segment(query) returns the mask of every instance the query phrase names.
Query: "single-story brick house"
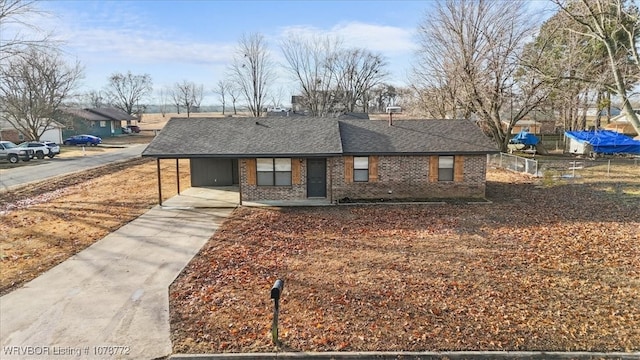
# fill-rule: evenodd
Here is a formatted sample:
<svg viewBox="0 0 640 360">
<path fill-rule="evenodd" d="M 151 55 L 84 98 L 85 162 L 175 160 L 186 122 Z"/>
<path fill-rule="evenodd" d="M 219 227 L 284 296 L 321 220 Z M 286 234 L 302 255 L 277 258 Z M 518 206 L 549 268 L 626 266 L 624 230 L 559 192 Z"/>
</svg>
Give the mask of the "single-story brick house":
<svg viewBox="0 0 640 360">
<path fill-rule="evenodd" d="M 499 152 L 496 147 L 475 124 L 467 120 L 406 120 L 390 122 L 379 120 L 294 117 L 272 118 L 172 118 L 142 153 L 143 157 L 161 159 L 190 159 L 191 186 L 224 186 L 239 185 L 241 201 L 273 201 L 321 199 L 333 204 L 343 200 L 386 199 L 469 198 L 485 197 L 485 187 L 487 154 Z"/>
</svg>

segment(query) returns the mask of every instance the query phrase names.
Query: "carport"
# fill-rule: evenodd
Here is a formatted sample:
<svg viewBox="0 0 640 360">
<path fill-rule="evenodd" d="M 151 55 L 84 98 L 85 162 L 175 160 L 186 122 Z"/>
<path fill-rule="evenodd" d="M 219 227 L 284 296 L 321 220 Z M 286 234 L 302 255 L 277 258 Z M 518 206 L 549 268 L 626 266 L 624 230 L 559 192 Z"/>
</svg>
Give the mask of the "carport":
<svg viewBox="0 0 640 360">
<path fill-rule="evenodd" d="M 240 193 L 238 159 L 232 158 L 192 157 L 169 158 L 158 156 L 156 160 L 156 169 L 158 189 L 158 202 L 160 206 L 181 207 L 234 207 L 242 204 Z M 162 185 L 161 160 L 175 160 L 176 196 L 163 202 Z M 180 160 L 189 159 L 191 176 L 191 187 L 182 192 L 180 178 Z M 143 157 L 152 155 L 143 153 Z"/>
</svg>

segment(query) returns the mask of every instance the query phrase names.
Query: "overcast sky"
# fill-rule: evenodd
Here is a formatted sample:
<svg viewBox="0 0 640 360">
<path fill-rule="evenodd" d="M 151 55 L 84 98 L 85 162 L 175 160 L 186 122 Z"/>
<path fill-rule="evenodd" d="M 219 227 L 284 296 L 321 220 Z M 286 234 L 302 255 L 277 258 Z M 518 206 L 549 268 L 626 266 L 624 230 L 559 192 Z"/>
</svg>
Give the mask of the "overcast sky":
<svg viewBox="0 0 640 360">
<path fill-rule="evenodd" d="M 65 41 L 64 51 L 70 59 L 79 60 L 86 70 L 81 90 L 99 90 L 105 85 L 110 73 L 131 71 L 136 74 L 150 73 L 154 83 L 154 91 L 186 79 L 202 85 L 209 94 L 218 81 L 223 79 L 238 40 L 243 33 L 259 32 L 265 36 L 275 61 L 284 62 L 277 44 L 290 32 L 337 35 L 347 44 L 365 48 L 382 54 L 389 63 L 390 81 L 398 85 L 406 84 L 412 56 L 416 46 L 415 32 L 420 21 L 433 4 L 432 1 L 232 1 L 202 0 L 198 1 L 126 0 L 114 1 L 52 0 L 42 2 L 38 5 L 50 13 L 47 17 L 34 19 L 43 30 L 52 31 L 55 36 Z M 288 87 L 292 84 L 284 73 L 280 73 L 278 87 Z M 532 5 L 541 7 L 547 0 L 533 0 Z M 209 105 L 216 101 L 209 95 L 202 105 Z"/>
</svg>

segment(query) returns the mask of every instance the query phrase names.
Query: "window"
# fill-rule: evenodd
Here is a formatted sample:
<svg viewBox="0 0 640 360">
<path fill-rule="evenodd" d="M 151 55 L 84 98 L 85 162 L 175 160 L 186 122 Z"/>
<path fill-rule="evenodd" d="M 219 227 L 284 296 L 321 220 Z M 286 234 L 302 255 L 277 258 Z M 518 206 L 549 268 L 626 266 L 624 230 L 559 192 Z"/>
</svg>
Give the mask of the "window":
<svg viewBox="0 0 640 360">
<path fill-rule="evenodd" d="M 106 121 L 100 121 L 100 127 L 106 127 Z"/>
<path fill-rule="evenodd" d="M 353 180 L 356 182 L 365 182 L 369 181 L 369 157 L 354 157 L 354 171 Z"/>
<path fill-rule="evenodd" d="M 454 156 L 438 156 L 438 181 L 454 181 Z"/>
<path fill-rule="evenodd" d="M 291 158 L 257 158 L 257 185 L 264 186 L 291 186 L 292 184 Z"/>
</svg>

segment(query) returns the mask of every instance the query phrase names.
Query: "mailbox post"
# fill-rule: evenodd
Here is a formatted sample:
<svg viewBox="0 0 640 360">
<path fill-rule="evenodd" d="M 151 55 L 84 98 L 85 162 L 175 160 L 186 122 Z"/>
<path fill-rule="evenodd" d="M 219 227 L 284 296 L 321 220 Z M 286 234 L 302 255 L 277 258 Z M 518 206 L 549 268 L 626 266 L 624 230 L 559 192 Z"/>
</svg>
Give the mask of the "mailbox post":
<svg viewBox="0 0 640 360">
<path fill-rule="evenodd" d="M 278 334 L 278 326 L 279 304 L 279 300 L 282 293 L 284 284 L 284 280 L 279 279 L 275 281 L 275 282 L 271 290 L 271 297 L 274 301 L 274 313 L 272 325 L 272 340 L 275 346 L 279 345 Z"/>
</svg>

